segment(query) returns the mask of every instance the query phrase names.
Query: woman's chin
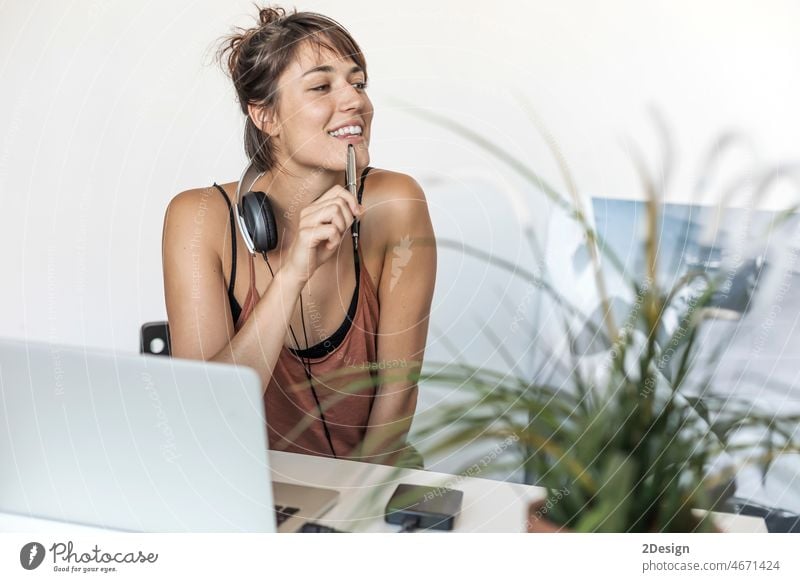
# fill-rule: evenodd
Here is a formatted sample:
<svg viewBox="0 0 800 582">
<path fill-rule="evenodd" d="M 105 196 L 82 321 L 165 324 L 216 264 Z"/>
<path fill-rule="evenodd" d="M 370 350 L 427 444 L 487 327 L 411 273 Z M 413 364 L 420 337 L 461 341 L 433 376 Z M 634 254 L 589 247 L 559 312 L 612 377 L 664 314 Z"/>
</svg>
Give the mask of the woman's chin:
<svg viewBox="0 0 800 582">
<path fill-rule="evenodd" d="M 352 144 L 354 147 L 356 158 L 356 166 L 362 168 L 370 163 L 369 145 L 367 141 L 362 139 Z M 341 170 L 345 170 L 347 157 L 347 143 L 341 145 L 341 149 L 337 148 L 330 154 L 334 161 L 332 169 Z"/>
</svg>

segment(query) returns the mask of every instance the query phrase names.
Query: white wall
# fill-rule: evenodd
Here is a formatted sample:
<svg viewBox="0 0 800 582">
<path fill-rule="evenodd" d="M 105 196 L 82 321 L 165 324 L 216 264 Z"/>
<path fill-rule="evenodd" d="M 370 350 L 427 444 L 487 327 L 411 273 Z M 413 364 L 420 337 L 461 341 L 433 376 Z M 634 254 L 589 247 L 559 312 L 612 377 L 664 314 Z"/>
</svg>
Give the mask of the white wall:
<svg viewBox="0 0 800 582">
<path fill-rule="evenodd" d="M 241 121 L 229 82 L 211 62 L 215 39 L 233 26 L 250 23 L 253 12 L 250 2 L 5 2 L 0 9 L 0 201 L 0 236 L 4 282 L 0 288 L 0 334 L 135 351 L 139 323 L 164 317 L 160 260 L 161 223 L 166 202 L 179 190 L 237 178 L 243 163 Z M 501 142 L 557 183 L 553 162 L 510 92 L 525 94 L 559 142 L 583 192 L 617 196 L 637 196 L 636 181 L 619 139 L 626 134 L 635 138 L 651 158 L 658 152 L 645 106 L 656 103 L 671 122 L 681 162 L 673 196 L 685 198 L 701 150 L 719 130 L 735 126 L 748 130 L 771 160 L 796 154 L 794 139 L 800 129 L 795 108 L 800 99 L 800 41 L 793 27 L 800 19 L 800 5 L 793 2 L 569 2 L 438 2 L 430 9 L 422 0 L 388 4 L 371 2 L 307 2 L 298 7 L 327 13 L 346 25 L 363 46 L 369 62 L 372 94 L 377 110 L 372 147 L 373 165 L 412 173 L 425 186 L 435 204 L 437 184 L 470 167 L 494 181 L 514 180 L 509 171 L 455 136 L 416 119 L 390 101 L 394 97 L 453 116 Z M 542 221 L 541 200 L 528 190 L 531 213 Z"/>
</svg>

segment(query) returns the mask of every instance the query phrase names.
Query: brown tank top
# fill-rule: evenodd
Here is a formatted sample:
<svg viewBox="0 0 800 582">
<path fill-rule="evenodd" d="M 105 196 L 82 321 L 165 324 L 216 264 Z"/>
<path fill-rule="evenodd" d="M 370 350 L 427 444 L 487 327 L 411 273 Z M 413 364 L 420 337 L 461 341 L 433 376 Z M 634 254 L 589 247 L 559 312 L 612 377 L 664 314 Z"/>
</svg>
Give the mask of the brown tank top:
<svg viewBox="0 0 800 582">
<path fill-rule="evenodd" d="M 330 353 L 317 357 L 304 357 L 309 366 L 313 384 L 321 405 L 336 455 L 340 457 L 350 456 L 363 440 L 375 395 L 377 370 L 374 364 L 377 360 L 377 337 L 379 317 L 379 302 L 377 292 L 364 263 L 360 245 L 355 250 L 359 266 L 355 314 L 343 339 Z M 313 394 L 302 363 L 298 356 L 283 345 L 264 396 L 269 445 L 271 449 L 330 457 L 331 451 Z M 252 312 L 260 297 L 255 285 L 254 256 L 249 254 L 250 287 L 235 327 L 237 333 Z"/>
</svg>

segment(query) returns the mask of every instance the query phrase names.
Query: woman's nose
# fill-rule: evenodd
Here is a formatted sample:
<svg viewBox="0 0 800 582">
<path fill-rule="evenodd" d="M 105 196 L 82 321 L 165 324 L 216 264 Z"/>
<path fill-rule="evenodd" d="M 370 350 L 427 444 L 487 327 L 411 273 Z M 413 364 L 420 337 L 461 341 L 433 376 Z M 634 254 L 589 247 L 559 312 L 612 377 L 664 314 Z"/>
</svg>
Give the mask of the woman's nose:
<svg viewBox="0 0 800 582">
<path fill-rule="evenodd" d="M 358 89 L 351 84 L 347 84 L 340 92 L 339 97 L 340 103 L 340 107 L 345 110 L 364 107 L 365 102 L 365 95 L 362 90 Z"/>
</svg>

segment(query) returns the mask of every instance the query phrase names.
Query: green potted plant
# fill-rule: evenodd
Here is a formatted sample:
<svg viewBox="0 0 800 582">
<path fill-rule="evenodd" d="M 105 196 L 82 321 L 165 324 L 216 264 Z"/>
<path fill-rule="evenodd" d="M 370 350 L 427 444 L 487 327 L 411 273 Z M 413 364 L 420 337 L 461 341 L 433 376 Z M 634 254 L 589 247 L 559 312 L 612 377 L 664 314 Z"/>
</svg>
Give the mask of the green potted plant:
<svg viewBox="0 0 800 582">
<path fill-rule="evenodd" d="M 514 272 L 537 286 L 563 318 L 570 349 L 563 362 L 568 382 L 539 382 L 457 362 L 427 364 L 419 379 L 428 385 L 457 386 L 461 397 L 457 403 L 439 403 L 433 422 L 414 431 L 425 455 L 439 455 L 470 443 L 500 439 L 514 444 L 491 461 L 498 468 L 523 468 L 548 490 L 548 498 L 532 506 L 527 524 L 530 531 L 626 532 L 714 531 L 714 527 L 701 509 L 713 509 L 724 496 L 738 467 L 718 464 L 722 454 L 745 450 L 766 469 L 778 454 L 800 451 L 795 433 L 800 416 L 763 409 L 753 399 L 719 394 L 711 383 L 713 366 L 695 362 L 702 323 L 716 315 L 712 301 L 724 284 L 724 274 L 693 267 L 675 282 L 659 278 L 659 218 L 663 208 L 658 187 L 637 158 L 633 158 L 645 193 L 646 231 L 641 242 L 645 266 L 643 273 L 630 274 L 592 228 L 574 186 L 565 197 L 522 162 L 475 131 L 452 120 L 405 104 L 414 114 L 460 134 L 501 161 L 550 198 L 580 225 L 594 269 L 601 318 L 593 321 L 554 288 L 546 272 L 536 273 L 491 257 L 478 248 L 457 244 L 467 253 Z M 601 257 L 628 286 L 632 303 L 624 313 L 615 313 L 600 262 Z M 576 320 L 606 347 L 603 353 L 589 362 L 577 346 Z M 716 145 L 706 165 L 709 169 L 735 140 L 727 136 Z M 756 184 L 757 198 L 769 187 L 775 172 L 769 169 Z M 556 149 L 552 148 L 569 186 L 574 183 Z M 761 428 L 761 433 L 742 440 L 742 428 Z M 779 220 L 789 219 L 795 207 L 780 213 Z M 441 436 L 441 426 L 449 426 L 447 436 Z M 539 249 L 531 235 L 532 249 Z"/>
</svg>

